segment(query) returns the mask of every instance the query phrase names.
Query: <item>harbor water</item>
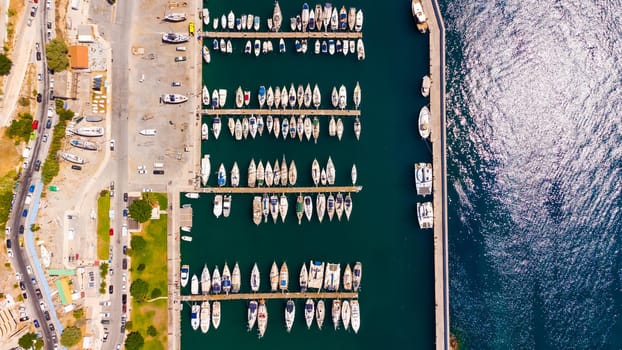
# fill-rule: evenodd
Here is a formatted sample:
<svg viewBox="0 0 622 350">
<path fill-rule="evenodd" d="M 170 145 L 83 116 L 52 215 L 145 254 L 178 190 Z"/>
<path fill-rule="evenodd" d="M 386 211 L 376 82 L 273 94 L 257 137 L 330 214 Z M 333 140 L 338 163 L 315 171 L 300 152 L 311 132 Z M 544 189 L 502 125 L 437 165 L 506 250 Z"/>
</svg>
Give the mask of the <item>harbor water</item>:
<svg viewBox="0 0 622 350">
<path fill-rule="evenodd" d="M 193 210 L 192 242 L 181 241 L 181 264 L 190 264 L 191 274 L 199 276 L 204 263 L 212 270 L 216 264 L 221 270 L 226 261 L 231 269 L 237 261 L 242 271 L 242 292 L 248 292 L 251 267 L 257 261 L 261 271 L 261 291 L 268 291 L 268 272 L 273 261 L 289 265 L 290 290 L 296 291 L 301 264 L 312 259 L 341 264 L 342 271 L 347 263 L 363 262 L 362 288 L 360 292 L 361 324 L 359 332 L 334 330 L 330 317 L 330 302 L 322 332 L 315 325 L 308 331 L 304 321 L 304 301 L 296 301 L 296 319 L 291 333 L 286 333 L 284 318 L 285 300 L 267 300 L 269 317 L 266 335 L 258 340 L 256 328 L 251 333 L 246 330 L 246 301 L 222 301 L 222 321 L 218 330 L 211 328 L 206 335 L 190 328 L 190 304 L 185 303 L 182 313 L 182 349 L 197 349 L 212 346 L 259 349 L 375 349 L 385 346 L 430 349 L 434 344 L 433 251 L 432 230 L 423 231 L 418 228 L 415 210 L 417 201 L 412 168 L 414 162 L 431 161 L 430 147 L 417 135 L 417 116 L 420 108 L 428 102 L 419 93 L 422 76 L 428 73 L 428 36 L 416 33 L 409 2 L 390 4 L 368 1 L 352 3 L 332 3 L 339 8 L 343 5 L 361 7 L 365 14 L 363 33 L 367 59 L 359 63 L 353 54 L 313 55 L 313 39 L 306 55 L 296 53 L 291 39 L 286 42 L 288 53 L 254 56 L 241 54 L 246 40 L 233 40 L 234 53 L 230 55 L 212 51 L 211 63 L 203 66 L 203 80 L 208 89 L 223 88 L 228 89 L 227 106 L 234 109 L 235 91 L 238 86 L 251 91 L 251 107 L 257 107 L 257 91 L 260 85 L 271 86 L 318 84 L 322 94 L 322 108 L 329 108 L 331 87 L 344 84 L 348 91 L 348 108 L 353 108 L 352 92 L 357 80 L 362 88 L 362 132 L 360 142 L 354 137 L 352 117 L 344 117 L 344 135 L 341 141 L 328 136 L 328 117 L 320 116 L 321 132 L 318 142 L 276 138 L 266 132 L 254 139 L 235 141 L 227 128 L 227 115 L 222 118 L 223 128 L 218 141 L 210 134 L 209 141 L 202 141 L 202 152 L 210 154 L 212 169 L 209 184 L 216 187 L 216 170 L 223 162 L 229 174 L 234 161 L 239 163 L 242 184 L 246 184 L 248 166 L 252 157 L 255 161 L 296 160 L 299 186 L 311 186 L 311 164 L 315 157 L 324 168 L 330 155 L 336 167 L 336 185 L 351 185 L 350 171 L 354 162 L 358 169 L 358 184 L 364 187 L 360 193 L 352 194 L 353 209 L 350 221 L 324 218 L 323 224 L 318 223 L 315 213 L 311 222 L 304 219 L 299 227 L 295 214 L 295 195 L 289 195 L 289 212 L 285 224 L 268 222 L 256 227 L 252 221 L 252 195 L 233 194 L 231 217 L 216 219 L 212 212 L 213 195 L 202 195 L 200 200 L 190 200 L 182 196 L 182 203 L 191 203 Z M 262 31 L 266 30 L 265 19 L 272 14 L 273 1 L 209 1 L 211 19 L 233 10 L 237 14 L 252 13 L 261 15 Z M 302 3 L 282 1 L 283 30 L 289 31 L 289 18 L 301 11 Z M 211 126 L 211 117 L 203 117 L 205 121 Z M 278 52 L 278 40 L 273 40 L 274 47 Z M 181 292 L 189 295 L 190 285 Z"/>
<path fill-rule="evenodd" d="M 620 120 L 622 113 L 620 78 L 622 74 L 622 26 L 619 15 L 622 11 L 621 1 L 563 1 L 553 2 L 521 1 L 451 0 L 441 4 L 447 29 L 448 95 L 448 154 L 450 290 L 451 327 L 466 349 L 622 349 L 622 261 L 621 170 L 622 162 Z"/>
</svg>

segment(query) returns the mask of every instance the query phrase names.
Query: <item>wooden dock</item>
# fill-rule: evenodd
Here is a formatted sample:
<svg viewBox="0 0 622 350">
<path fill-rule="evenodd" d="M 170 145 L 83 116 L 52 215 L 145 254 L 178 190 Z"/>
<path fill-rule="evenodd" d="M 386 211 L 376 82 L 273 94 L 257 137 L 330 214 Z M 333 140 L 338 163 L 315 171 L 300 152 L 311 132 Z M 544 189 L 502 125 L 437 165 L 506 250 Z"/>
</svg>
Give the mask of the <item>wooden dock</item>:
<svg viewBox="0 0 622 350">
<path fill-rule="evenodd" d="M 209 301 L 240 300 L 250 300 L 273 299 L 342 299 L 354 299 L 358 298 L 358 292 L 275 292 L 269 293 L 241 293 L 219 294 L 197 295 L 181 295 L 181 301 L 190 301 L 194 302 Z"/>
<path fill-rule="evenodd" d="M 308 187 L 208 187 L 197 189 L 203 193 L 211 193 L 226 194 L 230 193 L 247 194 L 279 193 L 317 193 L 342 192 L 349 193 L 347 192 L 357 193 L 361 191 L 363 187 L 361 186 L 310 186 Z"/>
<path fill-rule="evenodd" d="M 362 32 L 313 32 L 260 32 L 248 31 L 244 32 L 240 31 L 208 31 L 202 33 L 203 37 L 210 38 L 239 39 L 281 39 L 279 38 L 288 39 L 358 39 L 363 37 Z"/>
<path fill-rule="evenodd" d="M 274 115 L 272 116 L 281 115 L 297 115 L 320 116 L 343 116 L 358 117 L 362 114 L 360 110 L 350 110 L 328 109 L 290 109 L 274 108 L 270 109 L 266 108 L 267 109 L 202 109 L 201 112 L 204 115 Z"/>
</svg>

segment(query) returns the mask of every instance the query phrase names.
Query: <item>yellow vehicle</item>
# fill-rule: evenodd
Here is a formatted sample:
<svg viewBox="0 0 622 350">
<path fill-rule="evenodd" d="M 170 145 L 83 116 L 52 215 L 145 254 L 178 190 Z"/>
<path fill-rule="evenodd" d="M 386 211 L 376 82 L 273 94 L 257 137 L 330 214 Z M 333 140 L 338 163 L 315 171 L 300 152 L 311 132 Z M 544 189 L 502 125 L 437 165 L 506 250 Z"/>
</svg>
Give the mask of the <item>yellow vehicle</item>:
<svg viewBox="0 0 622 350">
<path fill-rule="evenodd" d="M 194 35 L 195 27 L 194 28 L 194 23 L 195 22 L 191 21 L 189 23 L 189 33 L 192 35 Z"/>
</svg>

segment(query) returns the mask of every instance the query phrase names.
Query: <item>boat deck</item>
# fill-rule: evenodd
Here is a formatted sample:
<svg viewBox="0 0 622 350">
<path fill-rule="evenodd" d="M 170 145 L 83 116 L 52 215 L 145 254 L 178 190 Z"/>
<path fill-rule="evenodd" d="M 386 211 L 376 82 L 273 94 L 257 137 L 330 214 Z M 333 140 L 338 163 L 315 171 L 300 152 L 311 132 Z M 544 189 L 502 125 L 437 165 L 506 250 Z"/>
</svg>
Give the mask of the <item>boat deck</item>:
<svg viewBox="0 0 622 350">
<path fill-rule="evenodd" d="M 358 298 L 358 292 L 279 292 L 272 292 L 268 293 L 240 293 L 220 294 L 198 295 L 181 295 L 181 301 L 191 301 L 195 302 L 204 301 L 243 300 L 277 299 L 346 299 L 354 299 Z"/>
<path fill-rule="evenodd" d="M 297 115 L 320 116 L 343 116 L 358 117 L 362 114 L 360 110 L 321 109 L 287 109 L 277 108 L 269 109 L 202 109 L 201 113 L 205 115 Z"/>
<path fill-rule="evenodd" d="M 310 32 L 260 32 L 248 31 L 244 32 L 240 31 L 208 31 L 201 34 L 205 37 L 210 38 L 239 39 L 281 39 L 279 38 L 288 39 L 310 39 L 314 38 L 319 39 L 358 39 L 363 37 L 362 32 L 316 32 L 318 31 Z"/>
<path fill-rule="evenodd" d="M 222 194 L 235 193 L 252 194 L 275 193 L 312 193 L 349 192 L 356 193 L 361 191 L 363 187 L 361 186 L 311 186 L 307 187 L 207 187 L 198 189 L 196 190 L 205 193 L 217 193 Z"/>
</svg>

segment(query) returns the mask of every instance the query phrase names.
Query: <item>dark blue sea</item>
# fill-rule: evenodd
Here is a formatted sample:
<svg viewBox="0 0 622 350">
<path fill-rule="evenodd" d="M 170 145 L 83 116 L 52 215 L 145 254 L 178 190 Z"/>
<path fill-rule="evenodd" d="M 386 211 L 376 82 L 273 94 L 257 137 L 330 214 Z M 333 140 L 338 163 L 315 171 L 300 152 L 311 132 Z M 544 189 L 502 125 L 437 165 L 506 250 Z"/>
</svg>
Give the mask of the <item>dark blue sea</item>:
<svg viewBox="0 0 622 350">
<path fill-rule="evenodd" d="M 450 289 L 451 325 L 464 347 L 470 349 L 622 349 L 622 242 L 621 183 L 622 153 L 622 1 L 513 1 L 455 0 L 442 3 L 447 28 L 448 96 L 448 153 Z"/>
</svg>

